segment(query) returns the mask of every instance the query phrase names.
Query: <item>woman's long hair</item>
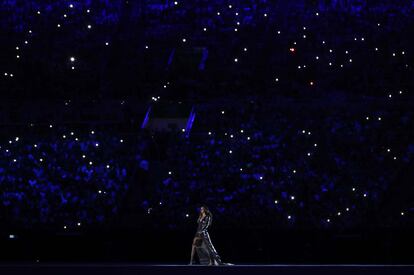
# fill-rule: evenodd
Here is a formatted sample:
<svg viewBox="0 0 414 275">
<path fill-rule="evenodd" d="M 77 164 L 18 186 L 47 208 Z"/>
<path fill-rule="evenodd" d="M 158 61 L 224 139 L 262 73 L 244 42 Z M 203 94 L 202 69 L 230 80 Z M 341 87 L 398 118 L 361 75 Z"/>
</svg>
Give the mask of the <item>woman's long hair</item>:
<svg viewBox="0 0 414 275">
<path fill-rule="evenodd" d="M 208 207 L 206 205 L 202 205 L 200 208 L 200 209 L 203 208 L 205 209 L 205 213 L 207 217 L 208 215 L 211 219 L 213 215 L 212 214 Z M 200 210 L 199 219 L 201 219 L 201 216 L 202 214 Z"/>
</svg>

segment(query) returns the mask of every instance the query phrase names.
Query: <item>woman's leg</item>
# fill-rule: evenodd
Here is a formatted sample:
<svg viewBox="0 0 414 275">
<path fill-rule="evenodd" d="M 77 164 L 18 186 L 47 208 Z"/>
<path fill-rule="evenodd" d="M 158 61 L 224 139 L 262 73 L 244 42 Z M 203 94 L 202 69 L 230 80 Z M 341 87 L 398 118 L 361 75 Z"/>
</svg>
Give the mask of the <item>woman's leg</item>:
<svg viewBox="0 0 414 275">
<path fill-rule="evenodd" d="M 194 257 L 195 253 L 196 245 L 197 238 L 194 238 L 193 240 L 191 254 L 190 261 L 190 265 L 193 264 Z"/>
<path fill-rule="evenodd" d="M 193 243 L 191 252 L 190 265 L 194 264 L 193 263 L 193 262 L 195 251 L 195 246 Z"/>
</svg>

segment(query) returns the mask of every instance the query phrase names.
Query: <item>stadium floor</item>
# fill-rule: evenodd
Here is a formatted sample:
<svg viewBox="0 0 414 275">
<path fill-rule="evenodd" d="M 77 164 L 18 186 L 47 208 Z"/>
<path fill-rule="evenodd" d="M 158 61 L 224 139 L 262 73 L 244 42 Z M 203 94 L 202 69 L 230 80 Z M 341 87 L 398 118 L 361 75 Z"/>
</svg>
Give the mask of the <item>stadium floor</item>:
<svg viewBox="0 0 414 275">
<path fill-rule="evenodd" d="M 143 264 L 121 263 L 116 264 L 94 263 L 84 263 L 80 264 L 70 263 L 39 263 L 35 264 L 19 263 L 6 264 L 4 263 L 0 265 L 0 274 L 5 275 L 25 274 L 60 275 L 72 274 L 79 275 L 91 275 L 98 274 L 102 275 L 117 274 L 127 275 L 131 274 L 195 274 L 199 275 L 206 274 L 251 274 L 260 275 L 264 274 L 291 275 L 305 275 L 322 274 L 331 275 L 342 275 L 347 274 L 351 275 L 366 274 L 373 275 L 384 274 L 403 275 L 414 274 L 414 265 L 253 265 L 237 264 L 230 266 L 205 266 L 195 265 L 191 266 L 185 265 L 163 264 Z"/>
</svg>

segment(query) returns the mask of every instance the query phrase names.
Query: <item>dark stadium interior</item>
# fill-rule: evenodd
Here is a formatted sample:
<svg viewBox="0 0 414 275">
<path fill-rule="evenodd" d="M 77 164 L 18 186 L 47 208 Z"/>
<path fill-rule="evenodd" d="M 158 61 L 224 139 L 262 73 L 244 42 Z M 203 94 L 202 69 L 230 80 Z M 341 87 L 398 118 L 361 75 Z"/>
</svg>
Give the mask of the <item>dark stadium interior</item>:
<svg viewBox="0 0 414 275">
<path fill-rule="evenodd" d="M 414 244 L 414 104 L 413 97 L 414 1 L 369 0 L 176 0 L 98 0 L 94 1 L 40 0 L 1 0 L 0 5 L 0 205 L 0 259 L 1 263 L 88 262 L 159 264 L 188 264 L 200 205 L 208 205 L 214 217 L 209 233 L 223 261 L 238 264 L 333 264 L 408 265 L 414 263 L 411 249 Z"/>
</svg>

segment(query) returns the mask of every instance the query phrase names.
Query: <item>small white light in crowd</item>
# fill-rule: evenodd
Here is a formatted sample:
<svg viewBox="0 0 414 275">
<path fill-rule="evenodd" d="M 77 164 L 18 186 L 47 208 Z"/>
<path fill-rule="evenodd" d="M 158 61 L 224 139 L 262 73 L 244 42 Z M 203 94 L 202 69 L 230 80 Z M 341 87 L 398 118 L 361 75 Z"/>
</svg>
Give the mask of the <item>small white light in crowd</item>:
<svg viewBox="0 0 414 275">
<path fill-rule="evenodd" d="M 19 137 L 17 137 L 16 136 L 15 141 L 19 141 Z"/>
<path fill-rule="evenodd" d="M 171 175 L 172 173 L 173 172 L 169 171 L 168 174 Z"/>
<path fill-rule="evenodd" d="M 400 91 L 399 90 L 399 94 L 402 94 L 404 92 Z"/>
<path fill-rule="evenodd" d="M 148 49 L 150 47 L 147 45 L 146 44 L 145 49 Z"/>
<path fill-rule="evenodd" d="M 378 48 L 376 46 L 375 51 L 378 51 Z"/>
<path fill-rule="evenodd" d="M 380 122 L 382 118 L 380 117 L 378 117 L 378 119 Z"/>
<path fill-rule="evenodd" d="M 185 129 L 183 127 L 182 132 L 185 132 Z"/>
<path fill-rule="evenodd" d="M 395 53 L 392 54 L 394 58 L 396 55 Z"/>
<path fill-rule="evenodd" d="M 277 31 L 278 34 L 282 34 L 281 33 L 280 29 L 279 31 Z"/>
<path fill-rule="evenodd" d="M 101 194 L 103 192 L 100 190 L 98 190 L 98 193 Z"/>
<path fill-rule="evenodd" d="M 307 153 L 307 156 L 311 156 L 311 153 Z"/>
<path fill-rule="evenodd" d="M 174 5 L 178 5 L 178 2 L 176 1 L 174 1 Z"/>
<path fill-rule="evenodd" d="M 221 110 L 221 114 L 224 114 L 225 113 L 224 109 L 222 112 Z"/>
<path fill-rule="evenodd" d="M 17 162 L 17 160 L 15 159 L 13 159 L 13 162 Z"/>
<path fill-rule="evenodd" d="M 63 137 L 64 140 L 66 137 L 66 135 L 61 136 Z"/>
<path fill-rule="evenodd" d="M 34 144 L 34 147 L 37 148 L 37 144 Z"/>
<path fill-rule="evenodd" d="M 99 143 L 96 143 L 95 146 L 98 147 L 99 147 Z"/>
<path fill-rule="evenodd" d="M 207 28 L 204 27 L 203 30 L 206 31 L 207 31 Z"/>
<path fill-rule="evenodd" d="M 123 139 L 120 139 L 120 142 L 123 143 Z"/>
<path fill-rule="evenodd" d="M 275 81 L 278 82 L 279 80 L 279 78 L 276 78 Z"/>
<path fill-rule="evenodd" d="M 37 11 L 37 14 L 40 15 L 42 13 L 39 11 Z"/>
<path fill-rule="evenodd" d="M 316 56 L 315 59 L 318 60 L 319 60 L 319 56 Z"/>
<path fill-rule="evenodd" d="M 189 216 L 189 214 L 184 215 L 188 218 Z"/>
<path fill-rule="evenodd" d="M 404 216 L 406 214 L 403 212 L 401 212 L 401 216 Z"/>
<path fill-rule="evenodd" d="M 331 220 L 329 219 L 327 219 L 327 221 L 329 224 Z"/>
<path fill-rule="evenodd" d="M 274 203 L 277 204 L 278 204 L 278 200 L 275 200 Z"/>
<path fill-rule="evenodd" d="M 263 180 L 263 177 L 261 176 L 258 178 L 261 180 Z"/>
<path fill-rule="evenodd" d="M 232 154 L 232 150 L 229 150 L 229 153 Z"/>
<path fill-rule="evenodd" d="M 405 55 L 405 52 L 403 50 L 401 54 L 404 55 Z"/>
<path fill-rule="evenodd" d="M 217 12 L 217 15 L 220 16 L 220 12 Z"/>
<path fill-rule="evenodd" d="M 244 48 L 245 53 L 247 50 L 247 48 Z"/>
<path fill-rule="evenodd" d="M 75 68 L 76 67 L 72 66 L 71 69 L 74 70 Z"/>
<path fill-rule="evenodd" d="M 91 131 L 92 136 L 95 132 L 93 131 Z"/>
<path fill-rule="evenodd" d="M 356 187 L 355 189 L 353 186 L 352 191 L 356 191 Z"/>
<path fill-rule="evenodd" d="M 247 136 L 247 140 L 250 140 L 252 138 L 248 137 Z"/>
<path fill-rule="evenodd" d="M 293 173 L 296 173 L 296 170 L 293 170 Z"/>
<path fill-rule="evenodd" d="M 346 208 L 346 211 L 349 212 L 349 208 Z"/>
<path fill-rule="evenodd" d="M 367 194 L 365 193 L 362 195 L 365 197 L 367 197 Z"/>
<path fill-rule="evenodd" d="M 397 158 L 395 155 L 393 159 L 396 160 Z"/>
<path fill-rule="evenodd" d="M 266 14 L 265 12 L 264 17 L 267 17 L 267 13 Z"/>
<path fill-rule="evenodd" d="M 79 226 L 81 226 L 81 223 L 79 222 L 76 224 Z"/>
<path fill-rule="evenodd" d="M 16 46 L 16 50 L 19 50 L 19 48 L 20 47 Z"/>
<path fill-rule="evenodd" d="M 341 212 L 338 212 L 337 215 L 340 216 L 341 214 Z"/>
<path fill-rule="evenodd" d="M 74 132 L 72 132 L 69 134 L 73 136 L 74 134 Z"/>
<path fill-rule="evenodd" d="M 388 152 L 390 152 L 392 150 L 388 148 L 387 151 Z"/>
<path fill-rule="evenodd" d="M 70 4 L 69 7 L 72 8 L 74 7 L 73 4 Z"/>
<path fill-rule="evenodd" d="M 41 158 L 38 160 L 41 162 L 43 162 L 43 159 Z"/>
<path fill-rule="evenodd" d="M 9 140 L 9 144 L 12 144 L 12 142 L 13 141 Z"/>
<path fill-rule="evenodd" d="M 50 128 L 53 128 L 53 125 L 49 125 Z"/>
<path fill-rule="evenodd" d="M 237 32 L 239 30 L 236 28 L 234 28 L 234 31 Z"/>
<path fill-rule="evenodd" d="M 315 142 L 314 147 L 317 147 L 317 144 Z"/>
<path fill-rule="evenodd" d="M 73 62 L 75 61 L 75 57 L 70 57 L 70 61 Z"/>
<path fill-rule="evenodd" d="M 211 135 L 213 133 L 209 132 L 208 131 L 208 135 Z"/>
<path fill-rule="evenodd" d="M 108 46 L 109 44 L 109 42 L 105 42 L 105 45 Z"/>
<path fill-rule="evenodd" d="M 93 27 L 91 25 L 87 25 L 87 28 L 90 29 Z"/>
<path fill-rule="evenodd" d="M 319 16 L 319 13 L 317 12 L 314 14 L 317 16 Z"/>
<path fill-rule="evenodd" d="M 90 13 L 90 9 L 86 9 L 88 10 L 85 12 Z"/>
<path fill-rule="evenodd" d="M 291 196 L 291 200 L 295 200 L 295 196 Z"/>
<path fill-rule="evenodd" d="M 392 94 L 388 94 L 390 95 L 387 97 L 392 98 Z"/>
<path fill-rule="evenodd" d="M 186 38 L 183 38 L 182 41 L 183 42 L 185 43 L 186 42 Z"/>
<path fill-rule="evenodd" d="M 67 229 L 67 226 L 66 225 L 62 228 Z"/>
<path fill-rule="evenodd" d="M 92 165 L 94 163 L 91 161 L 90 160 L 89 165 Z"/>
<path fill-rule="evenodd" d="M 80 139 L 76 138 L 75 137 L 75 141 L 78 141 Z"/>
<path fill-rule="evenodd" d="M 9 235 L 9 239 L 15 239 L 15 235 L 11 234 Z"/>
<path fill-rule="evenodd" d="M 110 165 L 106 165 L 106 168 L 109 169 L 110 167 Z"/>
<path fill-rule="evenodd" d="M 235 62 L 237 63 L 238 62 L 238 58 L 235 58 L 234 61 Z"/>
<path fill-rule="evenodd" d="M 238 170 L 243 171 L 243 169 L 241 168 Z"/>
<path fill-rule="evenodd" d="M 63 15 L 65 19 L 67 16 L 66 14 Z"/>
<path fill-rule="evenodd" d="M 244 130 L 242 129 L 239 131 L 242 133 L 244 133 Z"/>
<path fill-rule="evenodd" d="M 287 218 L 290 220 L 291 218 L 291 216 L 289 214 Z"/>
</svg>

